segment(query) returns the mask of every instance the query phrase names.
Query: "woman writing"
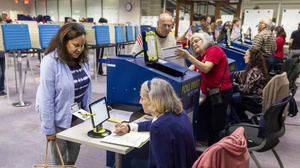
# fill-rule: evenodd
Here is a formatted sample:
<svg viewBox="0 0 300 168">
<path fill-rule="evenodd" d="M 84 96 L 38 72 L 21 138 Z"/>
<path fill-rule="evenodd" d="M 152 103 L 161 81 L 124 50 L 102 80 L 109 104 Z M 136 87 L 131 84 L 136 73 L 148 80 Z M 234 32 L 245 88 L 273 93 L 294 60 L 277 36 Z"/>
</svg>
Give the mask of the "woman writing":
<svg viewBox="0 0 300 168">
<path fill-rule="evenodd" d="M 192 45 L 192 56 L 186 50 L 180 49 L 175 50 L 175 54 L 189 60 L 192 64 L 188 69 L 194 70 L 201 73 L 201 89 L 202 93 L 206 95 L 206 99 L 199 108 L 199 114 L 198 116 L 205 118 L 208 136 L 208 145 L 211 145 L 218 141 L 218 133 L 225 128 L 226 120 L 226 113 L 228 104 L 231 102 L 232 92 L 232 87 L 229 76 L 229 69 L 228 62 L 226 56 L 224 52 L 220 47 L 214 46 L 214 42 L 210 36 L 206 33 L 194 33 L 191 39 Z M 212 97 L 208 94 L 210 90 L 216 89 L 219 88 L 223 103 L 217 106 L 212 106 Z M 199 115 L 204 112 L 206 114 Z"/>
<path fill-rule="evenodd" d="M 140 103 L 142 105 L 144 112 L 150 114 L 154 117 L 152 121 L 147 121 L 136 124 L 132 123 L 128 125 L 116 124 L 115 134 L 122 135 L 130 131 L 149 131 L 150 133 L 149 161 L 150 161 L 149 167 L 164 167 L 168 168 L 173 167 L 191 167 L 196 159 L 196 153 L 195 149 L 192 124 L 188 116 L 182 107 L 182 103 L 177 96 L 172 86 L 166 81 L 155 77 L 154 79 L 144 82 L 141 87 L 140 94 Z"/>
<path fill-rule="evenodd" d="M 268 73 L 264 59 L 259 49 L 249 48 L 246 52 L 244 58 L 247 65 L 245 71 L 240 71 L 234 72 L 234 83 L 233 81 L 234 89 L 238 92 L 233 94 L 232 105 L 232 114 L 236 113 L 239 117 L 240 120 L 247 120 L 248 118 L 245 113 L 245 109 L 253 113 L 261 113 L 261 107 L 260 105 L 262 101 L 262 95 L 263 89 L 267 83 L 268 79 Z M 250 99 L 244 96 L 251 96 L 252 98 Z"/>
<path fill-rule="evenodd" d="M 90 103 L 91 89 L 91 80 L 88 61 L 88 50 L 86 42 L 86 33 L 80 25 L 76 23 L 68 23 L 61 27 L 56 35 L 54 36 L 45 52 L 45 56 L 42 61 L 40 71 L 40 83 L 36 97 L 36 111 L 40 113 L 42 132 L 46 137 L 47 141 L 51 141 L 51 152 L 53 164 L 61 164 L 54 140 L 57 141 L 63 157 L 65 164 L 73 165 L 76 161 L 80 148 L 80 144 L 59 139 L 56 138 L 56 134 L 82 122 L 81 120 L 74 116 L 72 116 L 71 105 L 76 104 L 80 108 L 87 110 L 88 104 Z"/>
</svg>

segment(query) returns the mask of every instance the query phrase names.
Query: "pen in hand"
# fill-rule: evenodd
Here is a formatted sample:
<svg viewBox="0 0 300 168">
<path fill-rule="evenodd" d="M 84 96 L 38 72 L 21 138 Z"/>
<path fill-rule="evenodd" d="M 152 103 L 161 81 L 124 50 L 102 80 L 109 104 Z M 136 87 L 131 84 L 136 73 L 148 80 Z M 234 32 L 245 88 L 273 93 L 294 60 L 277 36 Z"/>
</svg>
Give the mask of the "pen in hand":
<svg viewBox="0 0 300 168">
<path fill-rule="evenodd" d="M 123 135 L 127 133 L 128 131 L 128 130 L 127 126 L 120 123 L 116 123 L 118 124 L 115 124 L 115 129 L 114 133 L 116 133 L 118 135 Z"/>
<path fill-rule="evenodd" d="M 94 116 L 96 114 L 83 113 L 85 114 L 81 113 L 81 115 L 86 116 Z"/>
</svg>

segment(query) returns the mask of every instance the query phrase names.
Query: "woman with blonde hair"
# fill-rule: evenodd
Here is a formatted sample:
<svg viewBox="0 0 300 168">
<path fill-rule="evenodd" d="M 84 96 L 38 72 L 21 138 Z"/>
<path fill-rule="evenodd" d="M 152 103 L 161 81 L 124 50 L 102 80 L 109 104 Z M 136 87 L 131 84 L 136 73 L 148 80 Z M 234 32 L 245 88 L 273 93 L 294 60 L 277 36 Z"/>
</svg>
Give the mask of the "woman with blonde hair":
<svg viewBox="0 0 300 168">
<path fill-rule="evenodd" d="M 144 112 L 150 114 L 154 117 L 152 121 L 147 121 L 136 124 L 135 122 L 128 125 L 116 124 L 116 128 L 115 133 L 118 135 L 122 135 L 131 131 L 150 131 L 149 163 L 149 167 L 191 167 L 196 159 L 196 153 L 195 149 L 192 124 L 187 114 L 183 109 L 181 101 L 177 96 L 172 86 L 166 80 L 155 78 L 144 82 L 141 87 L 140 94 L 140 103 L 142 105 Z"/>
</svg>

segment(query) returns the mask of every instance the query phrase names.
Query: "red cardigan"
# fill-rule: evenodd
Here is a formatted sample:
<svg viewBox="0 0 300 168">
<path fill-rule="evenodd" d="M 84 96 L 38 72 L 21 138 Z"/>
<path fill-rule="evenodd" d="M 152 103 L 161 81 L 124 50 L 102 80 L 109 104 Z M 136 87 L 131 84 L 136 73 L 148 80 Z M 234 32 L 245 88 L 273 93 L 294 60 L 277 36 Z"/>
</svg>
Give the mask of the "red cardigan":
<svg viewBox="0 0 300 168">
<path fill-rule="evenodd" d="M 274 55 L 279 58 L 282 59 L 283 59 L 284 52 L 283 47 L 285 43 L 285 39 L 283 37 L 279 36 L 277 36 L 276 39 L 276 48 L 277 48 Z"/>
</svg>

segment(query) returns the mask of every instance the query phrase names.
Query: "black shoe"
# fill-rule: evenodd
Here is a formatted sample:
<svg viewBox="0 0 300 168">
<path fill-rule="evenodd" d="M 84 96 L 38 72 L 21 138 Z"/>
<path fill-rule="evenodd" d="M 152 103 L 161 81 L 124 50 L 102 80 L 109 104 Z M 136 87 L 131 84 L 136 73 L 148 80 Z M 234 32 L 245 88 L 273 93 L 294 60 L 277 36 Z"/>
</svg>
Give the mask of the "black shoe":
<svg viewBox="0 0 300 168">
<path fill-rule="evenodd" d="M 99 76 L 100 75 L 103 75 L 103 71 L 98 71 Z"/>
<path fill-rule="evenodd" d="M 0 98 L 4 98 L 8 96 L 7 95 L 4 91 L 1 91 L 0 94 Z"/>
</svg>

